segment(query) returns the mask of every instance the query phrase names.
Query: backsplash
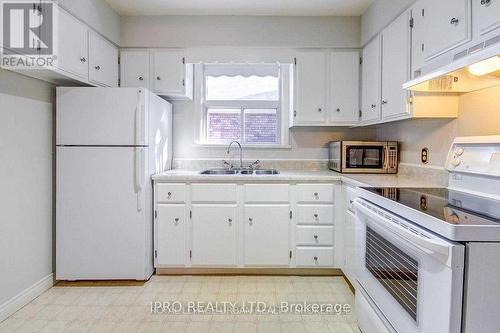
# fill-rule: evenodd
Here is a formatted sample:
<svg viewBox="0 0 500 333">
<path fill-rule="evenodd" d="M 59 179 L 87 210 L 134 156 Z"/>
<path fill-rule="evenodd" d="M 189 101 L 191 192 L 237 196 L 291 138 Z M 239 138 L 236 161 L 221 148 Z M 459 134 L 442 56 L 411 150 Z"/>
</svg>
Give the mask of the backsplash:
<svg viewBox="0 0 500 333">
<path fill-rule="evenodd" d="M 309 171 L 328 170 L 328 160 L 307 160 L 291 159 L 283 160 L 262 159 L 259 164 L 261 169 L 296 170 L 305 170 Z M 175 169 L 198 170 L 202 170 L 210 168 L 217 168 L 224 167 L 221 159 L 174 159 L 173 165 Z M 232 163 L 235 167 L 239 166 L 239 159 L 225 159 L 230 163 Z M 256 161 L 254 160 L 243 160 L 243 165 L 247 166 Z"/>
</svg>

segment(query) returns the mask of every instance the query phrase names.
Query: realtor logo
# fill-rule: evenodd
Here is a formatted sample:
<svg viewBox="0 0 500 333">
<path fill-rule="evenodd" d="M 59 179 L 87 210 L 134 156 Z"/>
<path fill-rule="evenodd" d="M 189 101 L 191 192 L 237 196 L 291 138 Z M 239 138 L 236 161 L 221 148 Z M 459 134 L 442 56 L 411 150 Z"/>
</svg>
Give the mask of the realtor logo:
<svg viewBox="0 0 500 333">
<path fill-rule="evenodd" d="M 1 0 L 1 40 L 2 52 L 1 67 L 6 68 L 28 69 L 45 68 L 52 65 L 56 59 L 55 52 L 57 49 L 57 15 L 56 11 L 57 5 L 52 1 L 43 1 L 39 0 L 29 1 L 11 1 Z"/>
</svg>

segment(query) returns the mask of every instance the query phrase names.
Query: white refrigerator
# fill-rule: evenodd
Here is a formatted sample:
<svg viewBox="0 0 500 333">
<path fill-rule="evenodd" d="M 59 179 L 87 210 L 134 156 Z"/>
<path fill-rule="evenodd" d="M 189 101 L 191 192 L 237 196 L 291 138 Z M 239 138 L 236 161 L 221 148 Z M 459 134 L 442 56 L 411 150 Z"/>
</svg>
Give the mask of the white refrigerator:
<svg viewBox="0 0 500 333">
<path fill-rule="evenodd" d="M 60 87 L 57 91 L 56 122 L 56 279 L 61 280 L 112 280 L 119 279 L 146 280 L 153 274 L 153 208 L 151 175 L 169 169 L 172 162 L 172 105 L 144 88 L 122 88 Z"/>
</svg>

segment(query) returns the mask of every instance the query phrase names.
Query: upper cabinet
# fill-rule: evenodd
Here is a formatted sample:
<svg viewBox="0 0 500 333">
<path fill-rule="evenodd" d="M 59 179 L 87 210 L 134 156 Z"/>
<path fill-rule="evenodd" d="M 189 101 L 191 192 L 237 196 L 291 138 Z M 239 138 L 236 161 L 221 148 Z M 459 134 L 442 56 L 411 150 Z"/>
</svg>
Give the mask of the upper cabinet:
<svg viewBox="0 0 500 333">
<path fill-rule="evenodd" d="M 472 0 L 473 28 L 475 37 L 482 37 L 482 36 L 493 32 L 495 33 L 499 33 L 498 29 L 500 28 L 500 0 Z"/>
<path fill-rule="evenodd" d="M 380 79 L 381 75 L 381 41 L 380 37 L 377 37 L 367 44 L 363 50 L 362 59 L 362 86 L 361 84 L 362 97 L 361 122 L 364 123 L 376 121 L 380 120 L 380 89 L 381 83 Z"/>
<path fill-rule="evenodd" d="M 295 96 L 293 118 L 293 125 L 313 125 L 324 124 L 326 120 L 327 106 L 326 107 L 327 100 L 326 96 L 327 88 L 327 53 L 324 51 L 298 51 L 295 60 Z"/>
<path fill-rule="evenodd" d="M 425 33 L 424 52 L 424 56 L 426 60 L 432 59 L 471 40 L 472 36 L 471 29 L 471 0 L 424 0 L 424 29 Z"/>
<path fill-rule="evenodd" d="M 121 51 L 121 87 L 144 87 L 148 88 L 159 95 L 166 96 L 172 99 L 189 100 L 193 98 L 193 64 L 186 64 L 185 57 L 185 51 L 182 49 L 162 49 L 146 50 L 130 49 Z"/>
<path fill-rule="evenodd" d="M 291 118 L 291 126 L 343 126 L 357 124 L 359 117 L 359 51 L 304 50 L 298 51 L 295 58 L 294 101 L 293 114 Z"/>
<path fill-rule="evenodd" d="M 359 96 L 360 56 L 359 51 L 340 51 L 338 52 L 332 52 L 330 56 L 330 101 L 329 105 L 330 123 L 342 125 L 352 125 L 357 124 L 359 117 Z"/>
<path fill-rule="evenodd" d="M 111 87 L 118 86 L 118 65 L 117 61 L 118 57 L 118 50 L 110 43 L 100 36 L 93 32 L 89 31 L 89 81 L 94 84 L 98 85 Z"/>
<path fill-rule="evenodd" d="M 389 25 L 381 34 L 382 52 L 382 67 L 381 71 L 382 75 L 381 94 L 381 108 L 382 120 L 389 120 L 408 116 L 409 112 L 407 102 L 409 94 L 406 90 L 402 89 L 402 85 L 407 82 L 410 76 L 410 36 L 411 32 L 410 25 L 410 12 L 405 12 Z"/>
<path fill-rule="evenodd" d="M 59 30 L 59 42 L 58 40 L 59 49 L 56 66 L 59 69 L 76 76 L 83 80 L 88 80 L 88 28 L 82 23 L 64 10 L 60 9 L 59 12 L 59 25 L 64 28 Z"/>
</svg>

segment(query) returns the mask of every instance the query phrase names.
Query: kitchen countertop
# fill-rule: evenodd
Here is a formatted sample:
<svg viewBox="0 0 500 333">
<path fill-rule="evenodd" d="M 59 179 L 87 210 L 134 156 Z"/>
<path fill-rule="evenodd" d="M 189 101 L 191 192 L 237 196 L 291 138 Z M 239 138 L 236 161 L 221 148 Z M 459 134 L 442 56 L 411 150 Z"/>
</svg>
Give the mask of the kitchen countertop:
<svg viewBox="0 0 500 333">
<path fill-rule="evenodd" d="M 181 182 L 204 181 L 246 182 L 287 181 L 303 181 L 344 182 L 354 186 L 391 187 L 444 187 L 434 180 L 420 176 L 398 175 L 357 174 L 352 175 L 348 174 L 342 174 L 337 172 L 326 170 L 317 171 L 301 170 L 284 170 L 276 175 L 204 175 L 200 174 L 200 170 L 194 170 L 174 169 L 161 174 L 153 175 L 152 180 L 159 182 Z"/>
</svg>

